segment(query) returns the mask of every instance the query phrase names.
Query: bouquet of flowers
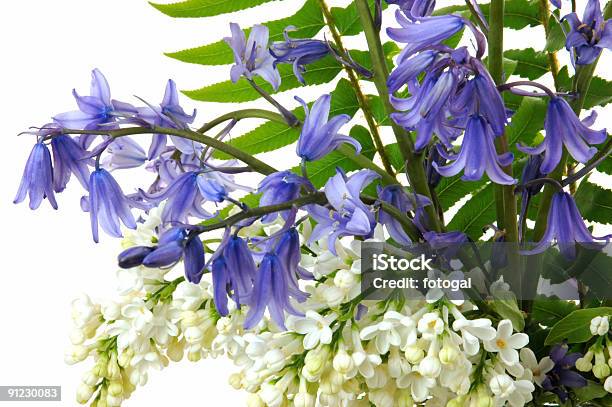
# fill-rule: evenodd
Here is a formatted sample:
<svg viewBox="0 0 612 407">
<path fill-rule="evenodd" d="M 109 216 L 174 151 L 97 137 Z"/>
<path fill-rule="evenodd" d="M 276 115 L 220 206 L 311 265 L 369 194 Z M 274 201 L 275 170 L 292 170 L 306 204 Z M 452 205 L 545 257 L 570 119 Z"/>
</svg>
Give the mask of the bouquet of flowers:
<svg viewBox="0 0 612 407">
<path fill-rule="evenodd" d="M 36 209 L 46 200 L 57 209 L 56 197 L 74 177 L 85 191 L 80 206 L 90 216 L 93 241 L 100 240 L 99 228 L 122 241 L 124 250 L 118 254 L 118 296 L 98 303 L 85 296 L 73 301 L 74 328 L 66 362 L 94 361 L 78 388 L 77 401 L 99 407 L 118 406 L 147 381 L 149 371 L 186 358 L 192 362 L 224 354 L 237 365 L 229 384 L 249 393 L 248 406 L 435 406 L 612 405 L 612 341 L 609 334 L 611 258 L 605 252 L 609 236 L 593 237 L 590 225 L 612 222 L 612 191 L 588 179 L 595 171 L 612 175 L 612 138 L 595 126 L 596 114 L 587 110 L 611 102 L 612 83 L 595 75 L 600 54 L 612 46 L 612 4 L 589 0 L 581 17 L 574 2 L 539 0 L 466 0 L 464 4 L 442 7 L 433 0 L 354 0 L 341 7 L 329 7 L 325 0 L 306 0 L 295 15 L 244 29 L 232 23 L 224 40 L 169 55 L 179 60 L 204 65 L 232 64 L 229 80 L 183 93 L 196 101 L 234 103 L 260 100 L 261 108 L 234 110 L 216 118 L 183 110 L 174 80 L 168 81 L 161 104 L 140 100 L 136 105 L 112 99 L 106 76 L 94 69 L 89 95 L 73 91 L 79 110 L 54 115 L 52 122 L 26 132 L 36 137 L 15 200 Z M 173 18 L 203 18 L 242 10 L 276 0 L 188 1 L 152 5 Z M 375 267 L 400 253 L 413 280 L 438 282 L 432 286 L 378 286 L 384 276 Z M 546 40 L 545 49 L 504 49 L 504 30 L 539 27 Z M 152 174 L 150 183 L 133 192 L 122 189 L 115 175 L 141 166 Z M 279 101 L 278 92 L 299 95 L 301 85 L 330 89 L 311 102 L 295 96 L 301 106 L 293 110 Z M 295 143 L 295 167 L 286 169 L 256 155 L 287 156 L 287 146 Z M 259 124 L 235 138 L 238 121 Z M 349 37 L 360 39 L 364 50 L 348 49 Z M 575 296 L 564 296 L 557 288 L 565 284 Z M 557 53 L 567 53 L 567 67 Z"/>
</svg>

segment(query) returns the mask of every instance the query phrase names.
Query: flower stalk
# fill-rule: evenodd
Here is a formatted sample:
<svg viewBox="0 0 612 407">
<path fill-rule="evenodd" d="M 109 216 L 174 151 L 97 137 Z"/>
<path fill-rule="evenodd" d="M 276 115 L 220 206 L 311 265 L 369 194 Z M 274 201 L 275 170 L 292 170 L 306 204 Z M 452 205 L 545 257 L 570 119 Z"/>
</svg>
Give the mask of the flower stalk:
<svg viewBox="0 0 612 407">
<path fill-rule="evenodd" d="M 376 28 L 375 23 L 370 11 L 369 5 L 367 0 L 355 0 L 368 45 L 372 60 L 374 74 L 373 79 L 387 115 L 391 115 L 395 110 L 390 101 L 387 80 L 389 73 L 379 33 Z M 406 163 L 406 168 L 410 183 L 416 192 L 425 196 L 431 199 L 432 195 L 428 184 L 423 162 L 422 154 L 416 154 L 414 148 L 414 143 L 410 134 L 392 120 L 391 125 L 401 151 Z M 433 205 L 425 208 L 430 221 L 432 229 L 436 231 L 442 230 L 439 217 Z"/>
</svg>

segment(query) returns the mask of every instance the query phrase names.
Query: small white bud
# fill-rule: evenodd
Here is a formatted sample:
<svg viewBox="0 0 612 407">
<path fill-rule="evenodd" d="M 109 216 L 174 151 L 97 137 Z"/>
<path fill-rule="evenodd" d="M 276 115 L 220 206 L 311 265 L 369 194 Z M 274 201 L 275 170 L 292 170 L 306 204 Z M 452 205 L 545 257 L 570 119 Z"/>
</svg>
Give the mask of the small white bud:
<svg viewBox="0 0 612 407">
<path fill-rule="evenodd" d="M 77 389 L 76 399 L 79 404 L 86 404 L 93 395 L 95 388 L 86 384 L 87 383 L 81 383 Z"/>
<path fill-rule="evenodd" d="M 603 363 L 596 363 L 593 368 L 592 370 L 595 377 L 599 379 L 603 379 L 609 376 L 610 376 L 610 368 L 607 364 Z"/>
<path fill-rule="evenodd" d="M 590 325 L 590 330 L 593 335 L 597 335 L 602 336 L 607 334 L 609 330 L 609 321 L 608 316 L 597 316 L 592 319 Z"/>
<path fill-rule="evenodd" d="M 603 388 L 609 393 L 612 393 L 612 376 L 610 376 L 605 380 Z"/>
<path fill-rule="evenodd" d="M 354 361 L 350 356 L 344 349 L 340 349 L 334 357 L 333 362 L 333 368 L 338 372 L 342 374 L 346 374 L 353 370 L 354 366 Z"/>
<path fill-rule="evenodd" d="M 425 354 L 423 349 L 415 345 L 411 345 L 405 348 L 405 356 L 408 361 L 412 364 L 416 364 L 420 362 L 423 358 Z"/>
</svg>

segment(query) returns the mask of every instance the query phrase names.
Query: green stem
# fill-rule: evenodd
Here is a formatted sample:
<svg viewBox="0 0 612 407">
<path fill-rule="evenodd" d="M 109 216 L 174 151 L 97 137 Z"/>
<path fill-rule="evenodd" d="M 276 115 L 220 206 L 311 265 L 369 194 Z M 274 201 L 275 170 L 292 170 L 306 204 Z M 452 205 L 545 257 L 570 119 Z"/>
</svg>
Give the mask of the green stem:
<svg viewBox="0 0 612 407">
<path fill-rule="evenodd" d="M 366 168 L 372 170 L 381 175 L 384 184 L 389 185 L 398 184 L 398 181 L 386 171 L 379 167 L 375 163 L 365 156 L 361 154 L 355 154 L 355 150 L 347 145 L 340 145 L 337 149 L 338 152 L 346 157 L 351 160 L 362 168 Z"/>
<path fill-rule="evenodd" d="M 198 132 L 205 133 L 220 124 L 230 120 L 234 120 L 238 121 L 247 118 L 259 118 L 280 123 L 286 124 L 287 122 L 281 114 L 263 109 L 244 109 L 225 114 L 214 119 L 198 129 Z"/>
<path fill-rule="evenodd" d="M 278 171 L 276 169 L 251 155 L 233 146 L 211 137 L 189 129 L 178 129 L 155 126 L 150 127 L 133 127 L 114 130 L 81 130 L 63 129 L 62 134 L 84 134 L 107 135 L 113 138 L 142 134 L 163 134 L 176 136 L 180 137 L 201 143 L 223 152 L 245 163 L 255 171 L 267 175 Z"/>
<path fill-rule="evenodd" d="M 385 109 L 386 114 L 390 116 L 395 110 L 391 104 L 389 98 L 389 91 L 386 83 L 389 73 L 384 52 L 378 31 L 375 26 L 373 18 L 370 11 L 368 0 L 354 0 L 357 8 L 364 31 L 372 61 L 374 75 L 373 78 L 377 91 Z M 431 195 L 423 163 L 423 155 L 415 153 L 413 140 L 408 132 L 391 120 L 391 125 L 404 159 L 407 163 L 406 167 L 410 183 L 416 192 L 425 196 L 431 199 Z M 430 205 L 425 208 L 427 214 L 430 221 L 431 229 L 435 231 L 441 231 L 442 227 L 436 211 L 434 207 Z"/>
<path fill-rule="evenodd" d="M 379 131 L 378 127 L 374 119 L 371 109 L 365 96 L 362 91 L 359 81 L 353 70 L 349 66 L 344 66 L 345 71 L 354 90 L 359 104 L 369 128 L 375 145 L 385 169 L 393 177 L 395 173 L 385 150 Z M 319 4 L 331 33 L 335 44 L 341 54 L 345 54 L 347 51 L 343 44 L 341 35 L 339 34 L 332 15 L 325 1 L 326 0 L 319 0 Z"/>
<path fill-rule="evenodd" d="M 309 204 L 324 204 L 328 202 L 323 192 L 315 192 L 296 199 L 279 204 L 252 208 L 242 211 L 219 222 L 211 224 L 205 224 L 198 229 L 198 233 L 203 233 L 227 227 L 230 227 L 239 222 L 248 218 L 259 217 L 272 213 L 279 212 L 290 209 L 294 206 L 298 208 Z"/>
<path fill-rule="evenodd" d="M 502 84 L 504 80 L 503 63 L 503 46 L 504 6 L 504 0 L 491 0 L 490 15 L 489 22 L 490 26 L 488 38 L 489 48 L 489 70 L 497 85 Z M 509 185 L 495 185 L 495 193 L 498 227 L 505 230 L 505 234 L 506 242 L 518 242 L 517 205 L 513 186 Z M 498 154 L 503 154 L 509 152 L 508 142 L 505 134 L 496 138 L 495 143 Z M 513 175 L 512 163 L 508 166 L 504 167 L 504 171 L 508 174 Z"/>
<path fill-rule="evenodd" d="M 402 226 L 408 235 L 412 240 L 416 242 L 420 239 L 421 235 L 411 219 L 395 207 L 387 203 L 365 194 L 361 194 L 360 196 L 364 203 L 369 204 L 375 204 L 379 205 L 382 210 L 397 220 Z"/>
</svg>

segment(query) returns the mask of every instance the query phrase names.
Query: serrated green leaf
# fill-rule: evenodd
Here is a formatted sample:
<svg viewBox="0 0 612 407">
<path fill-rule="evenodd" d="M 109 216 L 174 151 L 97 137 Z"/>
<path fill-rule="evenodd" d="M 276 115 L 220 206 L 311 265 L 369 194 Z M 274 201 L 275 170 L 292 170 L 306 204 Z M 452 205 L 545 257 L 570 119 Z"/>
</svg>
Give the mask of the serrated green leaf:
<svg viewBox="0 0 612 407">
<path fill-rule="evenodd" d="M 484 179 L 479 181 L 471 182 L 466 182 L 460 179 L 463 175 L 459 174 L 452 177 L 442 177 L 440 182 L 436 188 L 437 195 L 441 206 L 445 211 L 447 210 L 464 197 L 481 189 L 486 183 Z"/>
<path fill-rule="evenodd" d="M 514 330 L 521 332 L 525 326 L 524 316 L 518 307 L 516 296 L 511 291 L 496 290 L 492 292 L 493 299 L 491 302 L 491 306 L 495 312 L 497 312 L 503 319 L 507 319 L 511 321 Z"/>
<path fill-rule="evenodd" d="M 198 101 L 236 103 L 256 100 L 261 97 L 252 87 L 246 79 L 242 78 L 235 84 L 230 81 L 226 81 L 218 83 L 195 90 L 187 91 L 182 92 L 187 96 Z M 308 65 L 307 70 L 303 75 L 305 80 L 308 85 L 315 85 L 329 82 L 339 74 L 342 68 L 338 62 L 332 57 L 326 57 L 326 58 Z M 277 92 L 275 92 L 269 84 L 258 77 L 255 78 L 255 82 L 266 91 L 271 94 L 296 88 L 302 86 L 294 75 L 292 66 L 283 64 L 277 67 L 281 76 L 281 84 Z"/>
<path fill-rule="evenodd" d="M 545 52 L 538 52 L 531 48 L 524 49 L 517 49 L 509 50 L 504 53 L 505 58 L 516 61 L 517 64 L 513 74 L 532 80 L 537 79 L 544 75 L 548 72 L 548 58 Z"/>
<path fill-rule="evenodd" d="M 539 17 L 539 6 L 538 1 L 528 0 L 505 0 L 504 26 L 510 28 L 518 30 L 529 26 L 533 27 L 541 24 Z M 435 11 L 433 15 L 441 15 L 455 13 L 462 13 L 469 12 L 466 6 L 462 5 L 443 7 Z M 480 4 L 481 9 L 486 19 L 489 15 L 490 3 Z"/>
<path fill-rule="evenodd" d="M 347 36 L 356 35 L 363 31 L 363 29 L 357 7 L 355 2 L 351 2 L 351 4 L 345 8 L 334 7 L 330 10 L 335 24 L 338 31 L 341 36 Z M 375 1 L 369 0 L 370 8 L 374 12 L 374 5 Z M 386 3 L 382 3 L 382 7 L 386 8 Z"/>
<path fill-rule="evenodd" d="M 608 156 L 604 161 L 597 166 L 597 170 L 606 174 L 611 175 L 612 175 L 612 156 Z"/>
<path fill-rule="evenodd" d="M 612 315 L 612 308 L 606 307 L 583 309 L 574 311 L 553 326 L 545 341 L 545 345 L 554 345 L 560 343 L 565 340 L 573 344 L 587 342 L 592 336 L 589 326 L 592 319 L 597 316 L 607 316 Z"/>
<path fill-rule="evenodd" d="M 605 106 L 612 101 L 612 82 L 606 80 L 599 77 L 593 77 L 590 84 L 589 89 L 586 95 L 583 108 L 588 109 L 598 106 Z M 565 66 L 559 71 L 558 75 L 559 91 L 565 91 L 567 92 L 572 91 L 572 79 L 569 75 L 567 66 Z"/>
<path fill-rule="evenodd" d="M 293 25 L 298 29 L 290 34 L 294 38 L 310 38 L 317 34 L 324 25 L 322 14 L 316 0 L 308 0 L 301 9 L 292 16 L 277 20 L 271 21 L 264 24 L 269 28 L 270 37 L 270 41 L 283 41 L 283 31 L 288 25 Z M 205 65 L 222 65 L 232 63 L 234 59 L 232 51 L 226 43 L 222 40 L 207 45 L 176 52 L 166 54 L 167 56 L 184 62 Z M 248 37 L 250 32 L 250 27 L 244 31 Z M 224 2 L 230 4 L 228 0 Z"/>
<path fill-rule="evenodd" d="M 512 117 L 510 125 L 507 127 L 506 132 L 509 145 L 514 152 L 516 152 L 516 144 L 520 143 L 528 145 L 532 143 L 539 132 L 543 129 L 547 108 L 547 103 L 540 98 L 524 97 L 520 106 Z"/>
<path fill-rule="evenodd" d="M 493 184 L 489 184 L 484 188 L 473 195 L 459 210 L 448 224 L 448 230 L 462 231 L 474 240 L 478 240 L 483 234 L 483 229 L 486 225 L 494 222 L 496 217 L 496 211 L 493 190 Z M 466 183 L 464 180 L 460 182 Z"/>
<path fill-rule="evenodd" d="M 355 62 L 359 64 L 368 70 L 372 70 L 371 54 L 367 51 L 356 50 L 352 50 L 348 52 Z M 385 54 L 386 58 L 387 66 L 391 69 L 395 68 L 394 58 L 401 50 L 395 42 L 387 42 L 383 44 L 383 50 Z"/>
<path fill-rule="evenodd" d="M 246 9 L 269 2 L 274 0 L 234 0 L 230 1 L 222 0 L 188 0 L 186 1 L 168 4 L 161 4 L 150 2 L 153 7 L 165 14 L 171 17 L 180 18 L 185 18 L 208 17 L 237 11 Z"/>
<path fill-rule="evenodd" d="M 541 24 L 539 17 L 540 12 L 539 3 L 537 0 L 505 0 L 504 27 L 520 30 L 528 26 L 533 27 Z M 487 17 L 489 16 L 490 4 L 482 4 L 481 7 L 483 14 Z"/>
<path fill-rule="evenodd" d="M 295 142 L 298 138 L 300 133 L 298 129 L 289 127 L 286 124 L 274 122 L 267 122 L 241 136 L 229 141 L 229 144 L 251 154 L 256 154 L 275 150 Z M 342 114 L 354 115 L 359 106 L 354 92 L 349 82 L 345 79 L 341 79 L 338 83 L 335 90 L 331 92 L 330 116 Z M 216 151 L 214 157 L 221 159 L 229 159 L 230 157 L 222 152 Z M 298 108 L 292 111 L 299 119 L 303 119 L 303 112 L 302 108 Z"/>
<path fill-rule="evenodd" d="M 575 196 L 575 200 L 582 216 L 584 218 L 590 221 L 607 224 L 612 224 L 612 190 L 606 189 L 592 183 L 587 180 L 583 180 L 580 184 Z"/>
<path fill-rule="evenodd" d="M 544 50 L 548 52 L 553 52 L 557 51 L 561 49 L 565 46 L 565 35 L 563 31 L 562 27 L 557 21 L 557 19 L 551 16 L 548 23 L 549 27 L 549 32 L 547 36 Z"/>
<path fill-rule="evenodd" d="M 387 156 L 391 164 L 395 171 L 400 172 L 404 171 L 405 163 L 403 155 L 398 144 L 394 143 L 385 146 L 384 148 Z"/>
<path fill-rule="evenodd" d="M 308 175 L 310 180 L 316 188 L 322 187 L 330 177 L 336 174 L 336 168 L 341 168 L 347 172 L 361 169 L 361 167 L 348 157 L 336 151 L 335 150 L 321 159 L 313 162 L 306 163 Z M 375 149 L 369 131 L 360 125 L 356 125 L 351 130 L 349 134 L 361 144 L 362 148 L 361 154 L 371 159 L 375 153 Z M 297 166 L 291 169 L 296 173 L 301 174 L 301 168 Z"/>
<path fill-rule="evenodd" d="M 573 302 L 557 299 L 539 297 L 535 299 L 532 308 L 532 319 L 545 326 L 552 326 L 578 308 Z"/>
</svg>

